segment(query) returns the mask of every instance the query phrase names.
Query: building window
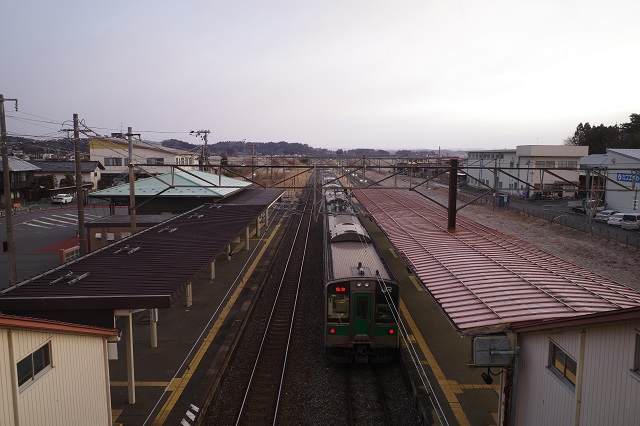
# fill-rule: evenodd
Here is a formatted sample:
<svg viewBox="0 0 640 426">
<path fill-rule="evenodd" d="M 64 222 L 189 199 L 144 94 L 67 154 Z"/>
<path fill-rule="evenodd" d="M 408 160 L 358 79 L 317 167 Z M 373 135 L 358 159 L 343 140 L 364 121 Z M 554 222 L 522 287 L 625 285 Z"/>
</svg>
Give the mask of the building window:
<svg viewBox="0 0 640 426">
<path fill-rule="evenodd" d="M 164 158 L 147 158 L 147 164 L 150 165 L 163 165 L 164 163 Z"/>
<path fill-rule="evenodd" d="M 554 342 L 550 342 L 549 357 L 549 363 L 548 368 L 568 386 L 572 389 L 575 389 L 576 382 L 577 362 L 558 346 Z"/>
<path fill-rule="evenodd" d="M 20 389 L 24 389 L 40 377 L 51 368 L 51 344 L 49 342 L 18 362 L 17 364 L 18 384 Z"/>
<path fill-rule="evenodd" d="M 633 370 L 636 374 L 640 375 L 640 332 L 636 332 L 636 339 L 635 350 L 634 361 Z"/>
<path fill-rule="evenodd" d="M 105 157 L 104 160 L 104 165 L 107 166 L 122 166 L 122 158 L 116 157 Z"/>
</svg>

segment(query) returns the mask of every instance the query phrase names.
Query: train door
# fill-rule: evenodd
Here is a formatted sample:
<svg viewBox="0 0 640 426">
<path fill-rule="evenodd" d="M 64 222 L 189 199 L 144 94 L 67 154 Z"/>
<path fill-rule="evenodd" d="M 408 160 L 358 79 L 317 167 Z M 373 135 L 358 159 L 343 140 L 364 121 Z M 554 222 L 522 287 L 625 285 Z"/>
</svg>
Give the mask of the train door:
<svg viewBox="0 0 640 426">
<path fill-rule="evenodd" d="M 354 306 L 355 308 L 353 326 L 354 335 L 365 335 L 369 336 L 371 327 L 371 293 L 355 293 L 355 302 Z"/>
</svg>

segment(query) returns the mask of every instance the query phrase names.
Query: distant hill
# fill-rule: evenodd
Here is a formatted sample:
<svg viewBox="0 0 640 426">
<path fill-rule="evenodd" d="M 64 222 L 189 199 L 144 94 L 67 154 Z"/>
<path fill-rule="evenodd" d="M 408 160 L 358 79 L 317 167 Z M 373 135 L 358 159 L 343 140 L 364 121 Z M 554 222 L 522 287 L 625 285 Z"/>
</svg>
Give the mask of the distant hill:
<svg viewBox="0 0 640 426">
<path fill-rule="evenodd" d="M 306 144 L 284 142 L 286 141 L 274 142 L 224 141 L 208 144 L 208 150 L 210 155 L 225 155 L 229 156 L 246 155 L 252 155 L 252 150 L 255 155 L 263 156 L 276 155 L 286 156 L 289 155 L 324 155 L 333 154 L 331 150 L 314 148 Z M 204 146 L 201 144 L 193 144 L 179 140 L 173 139 L 162 141 L 161 145 L 166 147 L 191 151 L 199 151 Z"/>
</svg>

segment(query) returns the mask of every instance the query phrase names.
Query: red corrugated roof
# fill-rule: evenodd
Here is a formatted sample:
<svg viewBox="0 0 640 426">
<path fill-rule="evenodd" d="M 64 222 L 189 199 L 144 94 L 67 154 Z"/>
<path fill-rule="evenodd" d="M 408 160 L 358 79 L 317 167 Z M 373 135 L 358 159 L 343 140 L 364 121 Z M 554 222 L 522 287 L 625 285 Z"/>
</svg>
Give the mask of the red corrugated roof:
<svg viewBox="0 0 640 426">
<path fill-rule="evenodd" d="M 396 249 L 405 259 L 457 328 L 464 332 L 485 328 L 503 328 L 513 323 L 561 318 L 640 306 L 639 292 L 581 268 L 549 254 L 527 243 L 459 217 L 456 230 L 452 232 L 447 231 L 447 215 L 442 209 L 413 191 L 395 190 L 353 190 L 360 203 L 365 207 L 387 235 Z"/>
</svg>

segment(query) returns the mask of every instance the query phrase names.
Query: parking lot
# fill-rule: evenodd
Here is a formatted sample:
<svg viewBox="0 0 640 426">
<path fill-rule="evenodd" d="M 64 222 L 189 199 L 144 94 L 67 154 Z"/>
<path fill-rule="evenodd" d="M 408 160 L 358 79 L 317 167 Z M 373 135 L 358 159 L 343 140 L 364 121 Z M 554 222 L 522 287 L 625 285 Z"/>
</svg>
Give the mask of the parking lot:
<svg viewBox="0 0 640 426">
<path fill-rule="evenodd" d="M 78 217 L 77 206 L 74 204 L 48 205 L 40 209 L 22 209 L 13 216 L 14 240 L 16 248 L 16 264 L 18 281 L 26 279 L 60 265 L 60 250 L 78 245 Z M 109 208 L 105 205 L 90 205 L 85 207 L 85 222 L 109 215 Z M 9 255 L 4 251 L 0 257 L 0 288 L 6 287 L 9 283 Z M 6 218 L 2 217 L 0 221 L 0 237 L 1 241 L 7 241 Z M 116 209 L 116 214 L 126 214 L 126 209 Z"/>
</svg>

